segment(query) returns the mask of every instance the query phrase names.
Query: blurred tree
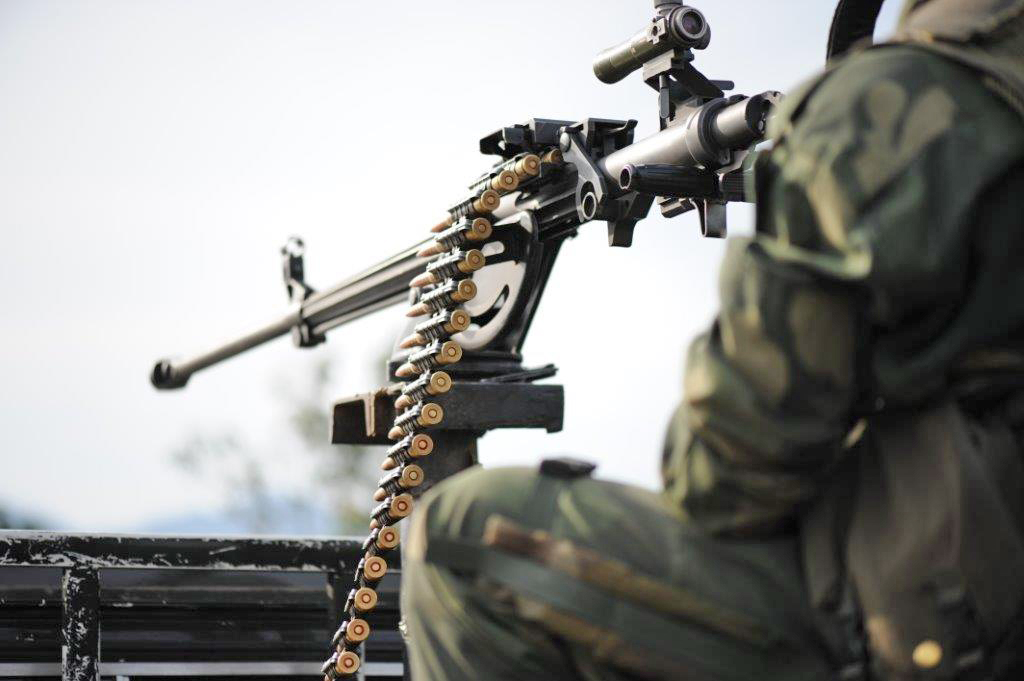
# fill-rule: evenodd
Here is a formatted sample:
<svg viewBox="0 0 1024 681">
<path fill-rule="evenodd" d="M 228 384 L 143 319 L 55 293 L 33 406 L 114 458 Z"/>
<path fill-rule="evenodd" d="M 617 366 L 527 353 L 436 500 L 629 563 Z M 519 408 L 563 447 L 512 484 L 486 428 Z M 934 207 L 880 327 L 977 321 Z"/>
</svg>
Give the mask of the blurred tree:
<svg viewBox="0 0 1024 681">
<path fill-rule="evenodd" d="M 372 495 L 381 474 L 379 467 L 380 455 L 372 456 L 375 451 L 373 447 L 330 444 L 329 423 L 329 407 L 337 396 L 328 393 L 336 365 L 325 357 L 314 363 L 305 383 L 296 390 L 295 382 L 291 379 L 280 383 L 274 393 L 283 397 L 288 405 L 289 422 L 292 430 L 301 440 L 309 452 L 316 457 L 316 478 L 310 486 L 329 497 L 332 515 L 340 528 L 347 532 L 362 533 L 367 532 L 368 512 L 372 507 Z M 386 366 L 386 356 L 375 363 L 381 367 Z M 379 383 L 384 384 L 388 378 L 382 372 Z"/>
<path fill-rule="evenodd" d="M 44 529 L 48 524 L 42 519 L 24 515 L 9 508 L 0 506 L 0 529 L 29 529 L 33 530 Z"/>
<path fill-rule="evenodd" d="M 303 517 L 312 522 L 325 511 L 330 518 L 328 531 L 341 534 L 362 534 L 366 532 L 368 511 L 372 506 L 372 494 L 380 473 L 372 447 L 330 445 L 329 440 L 329 406 L 336 396 L 330 394 L 336 363 L 326 355 L 312 358 L 308 373 L 280 376 L 273 381 L 273 392 L 282 402 L 283 426 L 299 446 L 287 454 L 313 457 L 312 478 L 302 491 L 283 492 L 267 474 L 265 462 L 272 453 L 266 446 L 257 446 L 233 431 L 194 434 L 171 454 L 173 463 L 183 471 L 198 478 L 217 481 L 225 492 L 225 514 L 249 533 L 294 532 Z M 298 531 L 314 532 L 314 527 Z"/>
</svg>

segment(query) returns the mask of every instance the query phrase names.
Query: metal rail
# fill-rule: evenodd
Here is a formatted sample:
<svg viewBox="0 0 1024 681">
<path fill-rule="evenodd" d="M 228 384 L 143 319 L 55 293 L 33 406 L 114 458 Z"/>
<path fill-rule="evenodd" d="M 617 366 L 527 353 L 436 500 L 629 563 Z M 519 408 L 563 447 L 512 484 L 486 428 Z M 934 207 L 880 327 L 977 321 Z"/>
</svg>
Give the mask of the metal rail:
<svg viewBox="0 0 1024 681">
<path fill-rule="evenodd" d="M 101 581 L 106 570 L 178 570 L 194 573 L 202 571 L 324 573 L 324 595 L 330 619 L 338 609 L 341 585 L 350 579 L 362 555 L 361 543 L 353 539 L 321 538 L 166 537 L 103 534 L 90 535 L 27 531 L 6 531 L 0 534 L 0 568 L 58 568 L 63 571 L 60 587 L 62 610 L 60 629 L 61 651 L 53 650 L 54 658 L 61 657 L 61 662 L 5 660 L 0 666 L 0 677 L 62 676 L 65 681 L 98 681 L 101 675 L 194 676 L 284 675 L 315 674 L 319 665 L 313 660 L 254 662 L 110 660 L 101 661 L 101 611 L 111 603 L 101 601 Z M 402 663 L 382 662 L 366 666 L 367 676 L 402 676 Z M 104 588 L 104 599 L 109 600 L 108 586 Z"/>
<path fill-rule="evenodd" d="M 354 568 L 359 556 L 360 542 L 353 540 L 326 538 L 301 539 L 287 538 L 163 537 L 132 535 L 100 534 L 93 535 L 27 531 L 5 531 L 0 536 L 0 566 L 42 566 L 86 569 L 113 568 L 215 569 L 331 572 Z"/>
<path fill-rule="evenodd" d="M 265 677 L 300 676 L 312 679 L 319 677 L 320 663 L 305 661 L 271 662 L 115 662 L 101 663 L 102 676 L 122 677 L 172 677 L 179 679 L 184 676 L 196 678 L 225 677 Z M 61 664 L 54 662 L 0 662 L 0 678 L 59 678 L 62 673 Z M 403 677 L 404 665 L 399 662 L 367 662 L 363 668 L 364 675 L 370 677 Z"/>
</svg>

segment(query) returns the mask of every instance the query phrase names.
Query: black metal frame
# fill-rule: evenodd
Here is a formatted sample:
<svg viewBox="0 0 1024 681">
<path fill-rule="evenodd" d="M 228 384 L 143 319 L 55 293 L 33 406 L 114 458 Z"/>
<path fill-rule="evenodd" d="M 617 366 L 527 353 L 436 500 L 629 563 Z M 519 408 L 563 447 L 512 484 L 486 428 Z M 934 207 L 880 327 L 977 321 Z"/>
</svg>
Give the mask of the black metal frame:
<svg viewBox="0 0 1024 681">
<path fill-rule="evenodd" d="M 0 567 L 41 567 L 62 569 L 61 594 L 63 610 L 60 630 L 62 678 L 66 681 L 98 681 L 101 669 L 100 570 L 117 569 L 254 572 L 309 572 L 325 574 L 324 593 L 330 622 L 336 620 L 346 594 L 334 588 L 334 584 L 348 584 L 362 554 L 360 542 L 352 539 L 304 538 L 159 537 L 111 535 L 87 535 L 24 531 L 0 532 Z M 5 602 L 0 591 L 0 607 Z M 239 676 L 246 675 L 240 667 Z"/>
</svg>

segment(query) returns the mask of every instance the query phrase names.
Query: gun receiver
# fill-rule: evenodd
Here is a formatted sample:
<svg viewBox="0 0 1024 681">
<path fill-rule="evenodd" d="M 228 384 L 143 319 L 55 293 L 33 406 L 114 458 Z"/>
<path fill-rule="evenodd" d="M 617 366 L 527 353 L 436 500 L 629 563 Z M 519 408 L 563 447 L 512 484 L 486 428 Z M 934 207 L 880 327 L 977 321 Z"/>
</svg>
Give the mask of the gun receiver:
<svg viewBox="0 0 1024 681">
<path fill-rule="evenodd" d="M 179 360 L 161 359 L 150 373 L 153 385 L 162 390 L 182 388 L 194 373 L 290 332 L 297 347 L 311 347 L 323 342 L 327 331 L 377 310 L 412 299 L 411 317 L 438 312 L 451 303 L 462 303 L 473 324 L 456 334 L 466 355 L 460 365 L 461 375 L 476 378 L 521 372 L 519 351 L 562 243 L 593 219 L 607 221 L 610 246 L 630 246 L 635 226 L 657 199 L 663 214 L 671 217 L 697 208 L 704 236 L 722 237 L 726 232 L 725 203 L 744 199 L 743 161 L 752 145 L 763 138 L 767 119 L 780 95 L 771 91 L 750 97 L 724 95 L 731 82 L 709 80 L 693 67 L 693 50 L 708 47 L 711 27 L 701 12 L 678 1 L 655 1 L 656 16 L 649 26 L 629 40 L 602 53 L 595 62 L 595 73 L 604 82 L 614 82 L 642 67 L 644 80 L 659 93 L 660 131 L 634 143 L 635 122 L 592 118 L 577 122 L 540 118 L 500 129 L 480 140 L 480 152 L 499 156 L 501 160 L 469 185 L 469 190 L 433 228 L 433 237 L 325 290 L 315 291 L 304 282 L 301 240 L 293 239 L 282 249 L 285 282 L 292 307 L 266 325 L 211 350 Z M 400 337 L 400 344 L 427 337 L 414 328 L 423 320 L 412 320 Z M 390 362 L 392 374 L 405 363 L 407 352 L 397 352 Z M 421 258 L 436 258 L 424 272 Z"/>
</svg>

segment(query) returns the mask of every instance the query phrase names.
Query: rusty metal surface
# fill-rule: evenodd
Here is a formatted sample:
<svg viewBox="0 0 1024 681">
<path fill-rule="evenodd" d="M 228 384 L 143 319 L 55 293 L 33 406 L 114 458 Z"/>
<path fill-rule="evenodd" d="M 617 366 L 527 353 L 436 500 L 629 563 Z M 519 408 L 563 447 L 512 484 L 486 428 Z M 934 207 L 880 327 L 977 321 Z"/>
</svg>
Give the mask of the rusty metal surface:
<svg viewBox="0 0 1024 681">
<path fill-rule="evenodd" d="M 73 568 L 65 570 L 62 581 L 63 611 L 61 626 L 61 648 L 62 676 L 65 681 L 99 681 L 100 641 L 100 593 L 98 572 L 93 568 Z"/>
<path fill-rule="evenodd" d="M 318 538 L 164 537 L 103 534 L 89 535 L 26 531 L 5 531 L 0 534 L 0 566 L 34 566 L 112 568 L 154 568 L 311 571 L 335 571 L 353 569 L 358 561 L 360 541 L 348 539 Z"/>
<path fill-rule="evenodd" d="M 238 680 L 255 676 L 296 679 L 315 677 L 325 640 L 330 636 L 362 550 L 359 541 L 327 538 L 156 537 L 121 535 L 83 535 L 20 531 L 0 532 L 0 678 L 46 677 L 82 681 L 119 675 Z M 379 585 L 381 602 L 370 623 L 376 634 L 367 651 L 366 679 L 396 681 L 404 672 L 404 645 L 397 630 L 399 572 L 398 568 Z"/>
</svg>

